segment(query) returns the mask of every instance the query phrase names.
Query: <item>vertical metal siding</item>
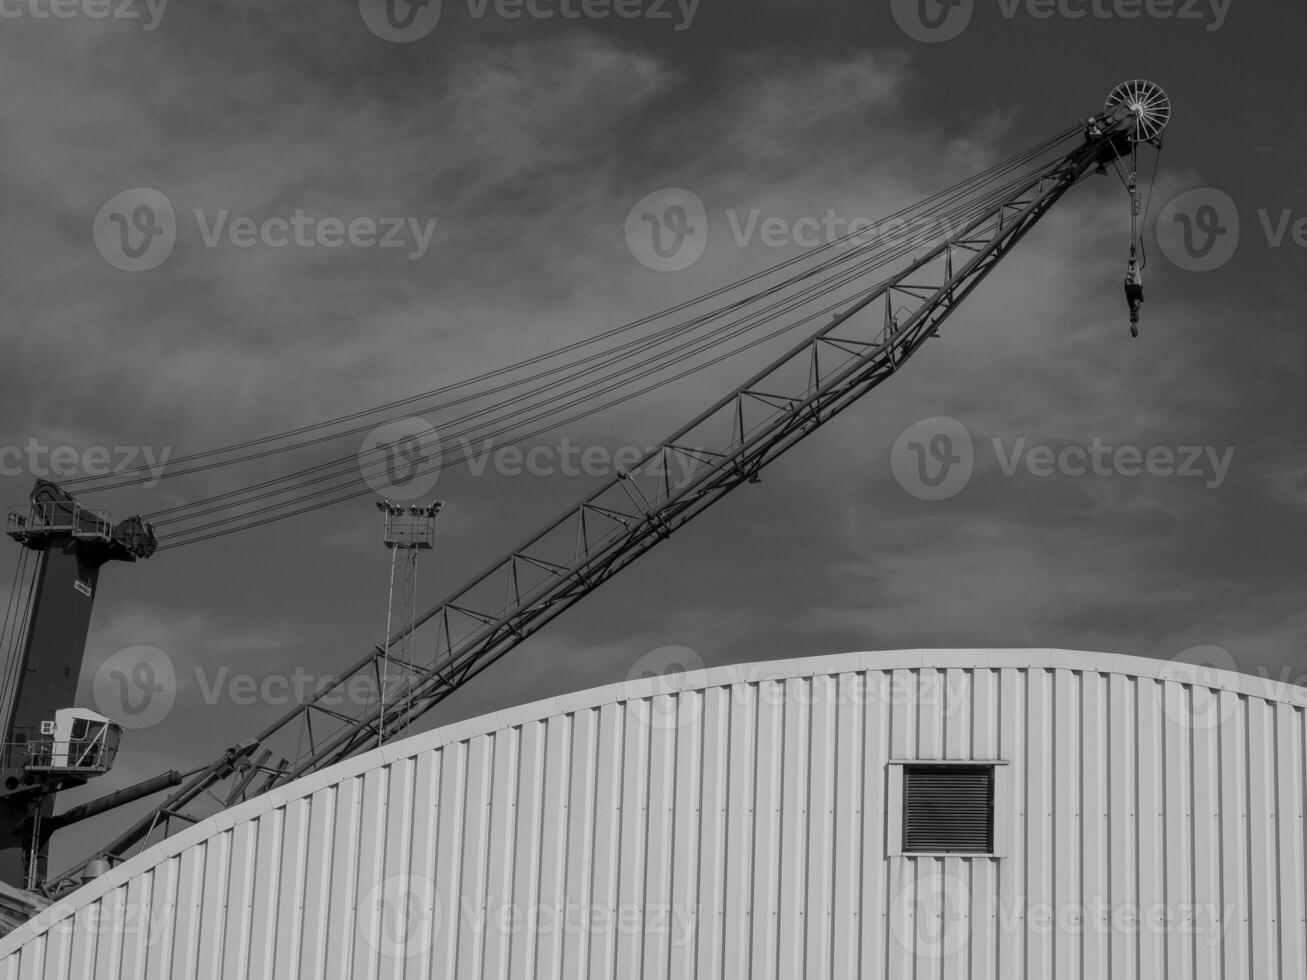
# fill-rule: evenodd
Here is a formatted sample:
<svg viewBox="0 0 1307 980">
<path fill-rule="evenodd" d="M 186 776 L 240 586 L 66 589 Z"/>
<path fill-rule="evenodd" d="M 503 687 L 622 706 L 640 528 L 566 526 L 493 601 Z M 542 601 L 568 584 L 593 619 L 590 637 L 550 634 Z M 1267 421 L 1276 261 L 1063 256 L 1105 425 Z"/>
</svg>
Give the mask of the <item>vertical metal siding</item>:
<svg viewBox="0 0 1307 980">
<path fill-rule="evenodd" d="M 325 772 L 189 829 L 70 897 L 67 918 L 30 923 L 0 942 L 0 980 L 347 977 L 566 978 L 846 978 L 911 975 L 924 980 L 1143 980 L 1149 978 L 1300 980 L 1307 976 L 1307 692 L 1225 674 L 1218 687 L 1194 687 L 1153 661 L 1058 652 L 909 652 L 764 664 L 640 682 L 517 710 L 419 736 Z M 888 856 L 889 762 L 909 760 L 1002 760 L 994 858 Z"/>
</svg>

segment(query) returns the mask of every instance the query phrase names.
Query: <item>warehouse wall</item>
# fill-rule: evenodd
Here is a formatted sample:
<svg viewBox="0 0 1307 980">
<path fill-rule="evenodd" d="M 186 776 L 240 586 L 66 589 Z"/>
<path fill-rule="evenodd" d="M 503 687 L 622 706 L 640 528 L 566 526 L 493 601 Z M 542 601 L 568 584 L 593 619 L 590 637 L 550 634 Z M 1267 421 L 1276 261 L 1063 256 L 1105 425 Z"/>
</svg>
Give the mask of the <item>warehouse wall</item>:
<svg viewBox="0 0 1307 980">
<path fill-rule="evenodd" d="M 1103 654 L 984 650 L 869 653 L 761 664 L 637 681 L 523 707 L 426 733 L 324 771 L 195 826 L 125 863 L 0 942 L 0 978 L 395 977 L 836 978 L 1283 978 L 1307 978 L 1304 816 L 1307 801 L 1306 690 L 1239 675 Z M 1004 760 L 995 858 L 889 857 L 888 762 L 913 759 Z"/>
</svg>

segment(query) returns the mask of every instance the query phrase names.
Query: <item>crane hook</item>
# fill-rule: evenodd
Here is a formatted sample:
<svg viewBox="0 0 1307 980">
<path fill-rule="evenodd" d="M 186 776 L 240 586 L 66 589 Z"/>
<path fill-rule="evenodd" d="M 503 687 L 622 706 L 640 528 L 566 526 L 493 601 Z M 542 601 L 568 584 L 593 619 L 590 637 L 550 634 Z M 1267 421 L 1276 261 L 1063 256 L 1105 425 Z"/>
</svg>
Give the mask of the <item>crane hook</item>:
<svg viewBox="0 0 1307 980">
<path fill-rule="evenodd" d="M 1130 313 L 1130 328 L 1132 337 L 1138 338 L 1139 311 L 1144 299 L 1142 276 L 1136 255 L 1136 248 L 1132 245 L 1131 254 L 1124 282 L 1124 289 Z"/>
</svg>

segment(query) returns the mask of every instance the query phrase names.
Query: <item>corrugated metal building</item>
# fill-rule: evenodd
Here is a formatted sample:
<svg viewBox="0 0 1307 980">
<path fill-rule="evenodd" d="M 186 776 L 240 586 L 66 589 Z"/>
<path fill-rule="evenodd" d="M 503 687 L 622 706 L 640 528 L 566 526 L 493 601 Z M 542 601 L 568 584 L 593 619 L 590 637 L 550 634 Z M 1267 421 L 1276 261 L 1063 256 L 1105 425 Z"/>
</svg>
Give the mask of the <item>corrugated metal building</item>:
<svg viewBox="0 0 1307 980">
<path fill-rule="evenodd" d="M 51 978 L 531 977 L 700 978 L 1157 978 L 1307 978 L 1305 689 L 1167 662 L 1065 651 L 913 651 L 792 660 L 636 681 L 518 708 L 417 736 L 304 779 L 195 826 L 114 869 L 0 942 L 0 980 Z"/>
</svg>

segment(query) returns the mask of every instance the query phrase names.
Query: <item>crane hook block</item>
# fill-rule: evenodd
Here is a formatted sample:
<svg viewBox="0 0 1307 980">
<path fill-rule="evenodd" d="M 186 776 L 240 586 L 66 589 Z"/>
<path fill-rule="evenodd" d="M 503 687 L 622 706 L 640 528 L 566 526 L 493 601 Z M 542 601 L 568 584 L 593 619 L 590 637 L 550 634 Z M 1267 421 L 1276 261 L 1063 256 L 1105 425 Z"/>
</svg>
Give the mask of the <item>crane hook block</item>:
<svg viewBox="0 0 1307 980">
<path fill-rule="evenodd" d="M 1144 299 L 1142 275 L 1137 261 L 1133 256 L 1129 262 L 1124 282 L 1124 289 L 1130 313 L 1130 320 L 1132 337 L 1138 337 L 1139 312 Z"/>
</svg>

